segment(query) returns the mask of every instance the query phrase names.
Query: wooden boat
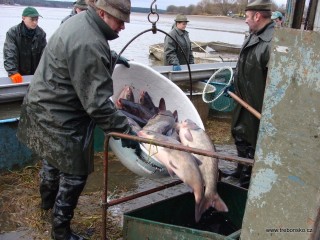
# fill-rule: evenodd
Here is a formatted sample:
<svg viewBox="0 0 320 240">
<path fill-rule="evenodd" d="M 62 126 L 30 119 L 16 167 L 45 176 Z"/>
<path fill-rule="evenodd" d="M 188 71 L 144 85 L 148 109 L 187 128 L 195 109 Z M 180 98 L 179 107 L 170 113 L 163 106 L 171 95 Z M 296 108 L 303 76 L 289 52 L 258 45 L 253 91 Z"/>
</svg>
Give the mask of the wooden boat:
<svg viewBox="0 0 320 240">
<path fill-rule="evenodd" d="M 237 45 L 220 42 L 206 42 L 208 43 L 200 42 L 192 42 L 192 46 L 193 54 L 195 59 L 195 63 L 220 62 L 233 61 L 237 61 L 241 49 L 241 45 Z M 154 57 L 158 60 L 163 62 L 164 54 L 164 43 L 159 43 L 149 46 L 149 54 Z"/>
</svg>

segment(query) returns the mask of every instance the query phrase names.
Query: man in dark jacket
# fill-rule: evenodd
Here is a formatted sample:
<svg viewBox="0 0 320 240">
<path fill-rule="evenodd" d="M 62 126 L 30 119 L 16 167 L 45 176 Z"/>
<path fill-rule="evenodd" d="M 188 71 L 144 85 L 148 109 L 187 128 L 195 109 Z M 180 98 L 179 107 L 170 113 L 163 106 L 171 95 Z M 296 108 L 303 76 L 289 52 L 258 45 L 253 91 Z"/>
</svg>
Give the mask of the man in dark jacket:
<svg viewBox="0 0 320 240">
<path fill-rule="evenodd" d="M 84 239 L 71 231 L 70 224 L 79 197 L 85 185 L 88 176 L 94 169 L 93 131 L 96 124 L 107 133 L 114 131 L 131 134 L 131 130 L 126 117 L 116 109 L 114 103 L 109 99 L 113 94 L 113 82 L 112 77 L 113 65 L 110 47 L 108 41 L 116 39 L 120 31 L 125 28 L 125 22 L 129 22 L 131 5 L 130 0 L 98 0 L 90 5 L 85 13 L 75 15 L 59 27 L 51 37 L 45 50 L 23 102 L 18 131 L 18 138 L 36 153 L 44 159 L 40 175 L 40 192 L 42 201 L 41 206 L 44 210 L 53 208 L 53 219 L 51 236 L 55 239 Z M 122 139 L 122 146 L 139 149 L 139 143 Z"/>
<path fill-rule="evenodd" d="M 38 20 L 40 15 L 36 9 L 32 7 L 28 7 L 23 10 L 22 16 L 22 22 L 19 24 L 11 28 L 7 32 L 3 50 L 4 60 L 4 67 L 7 72 L 13 83 L 21 83 L 23 79 L 22 75 L 33 75 L 37 67 L 41 57 L 43 51 L 46 45 L 46 34 L 43 29 L 38 26 Z"/>
<path fill-rule="evenodd" d="M 180 65 L 187 64 L 187 62 L 190 64 L 194 64 L 194 58 L 191 43 L 189 36 L 188 31 L 185 30 L 188 22 L 189 22 L 186 16 L 181 14 L 178 14 L 175 19 L 175 23 L 172 29 L 169 34 L 174 40 L 173 40 L 168 36 L 165 37 L 164 46 L 164 65 L 172 65 L 174 71 L 182 70 L 181 69 Z M 175 39 L 178 43 L 178 44 L 174 41 Z"/>
<path fill-rule="evenodd" d="M 73 8 L 70 14 L 64 18 L 61 22 L 61 24 L 63 23 L 70 18 L 75 15 L 83 11 L 87 10 L 88 7 L 85 1 L 86 0 L 78 0 L 73 3 Z"/>
<path fill-rule="evenodd" d="M 271 20 L 271 4 L 269 0 L 256 0 L 247 5 L 246 10 L 246 22 L 249 26 L 250 34 L 245 41 L 241 50 L 235 73 L 234 82 L 235 93 L 255 109 L 261 113 L 264 94 L 266 83 L 270 53 L 271 42 L 274 30 L 274 24 Z M 260 120 L 258 119 L 239 104 L 237 104 L 233 113 L 232 126 L 232 132 L 238 152 L 238 156 L 253 159 L 255 151 Z M 248 169 L 239 163 L 236 175 L 240 176 L 240 181 L 243 186 L 248 186 L 251 172 L 251 168 Z"/>
</svg>

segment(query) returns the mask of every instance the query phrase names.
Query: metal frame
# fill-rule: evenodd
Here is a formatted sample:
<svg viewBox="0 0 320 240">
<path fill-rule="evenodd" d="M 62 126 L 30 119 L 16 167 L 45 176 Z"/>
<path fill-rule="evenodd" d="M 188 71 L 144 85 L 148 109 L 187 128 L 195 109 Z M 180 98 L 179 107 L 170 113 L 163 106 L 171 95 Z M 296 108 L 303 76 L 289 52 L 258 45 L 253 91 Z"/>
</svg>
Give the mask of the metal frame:
<svg viewBox="0 0 320 240">
<path fill-rule="evenodd" d="M 179 180 L 168 184 L 135 194 L 125 197 L 114 200 L 107 202 L 108 179 L 108 165 L 109 145 L 109 141 L 111 137 L 121 138 L 128 139 L 136 141 L 143 143 L 147 143 L 168 148 L 202 155 L 239 163 L 250 166 L 253 166 L 254 162 L 254 159 L 248 159 L 209 151 L 175 144 L 165 143 L 160 141 L 143 138 L 121 133 L 112 132 L 106 135 L 104 145 L 104 160 L 103 191 L 102 202 L 101 200 L 102 208 L 102 230 L 101 239 L 106 240 L 106 225 L 107 211 L 108 207 L 122 203 L 131 200 L 171 187 L 175 186 L 183 182 Z"/>
</svg>

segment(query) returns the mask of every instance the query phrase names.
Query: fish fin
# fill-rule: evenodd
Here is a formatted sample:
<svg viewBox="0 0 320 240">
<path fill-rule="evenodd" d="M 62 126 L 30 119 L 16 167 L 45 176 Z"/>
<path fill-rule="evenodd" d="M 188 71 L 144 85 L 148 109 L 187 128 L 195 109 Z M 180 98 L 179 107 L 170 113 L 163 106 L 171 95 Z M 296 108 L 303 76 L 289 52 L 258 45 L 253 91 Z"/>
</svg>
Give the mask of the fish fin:
<svg viewBox="0 0 320 240">
<path fill-rule="evenodd" d="M 212 206 L 212 199 L 205 196 L 201 199 L 201 200 L 199 208 L 199 214 L 202 215 L 208 208 Z"/>
<path fill-rule="evenodd" d="M 174 168 L 172 169 L 177 169 L 177 167 L 173 164 L 171 160 L 169 160 L 169 163 L 170 167 Z"/>
<path fill-rule="evenodd" d="M 189 129 L 187 129 L 184 135 L 186 139 L 190 142 L 194 141 L 193 140 L 193 137 Z"/>
<path fill-rule="evenodd" d="M 228 212 L 228 208 L 224 202 L 218 194 L 216 194 L 213 201 L 212 202 L 212 207 L 214 207 L 217 211 L 222 212 Z"/>
<path fill-rule="evenodd" d="M 173 170 L 170 166 L 166 166 L 166 168 L 170 176 L 173 177 L 175 176 L 175 174 Z"/>
<path fill-rule="evenodd" d="M 198 166 L 201 166 L 202 164 L 202 163 L 197 157 L 193 155 L 194 158 Z"/>
<path fill-rule="evenodd" d="M 195 222 L 198 223 L 200 221 L 202 213 L 201 215 L 200 211 L 200 207 L 198 203 L 196 203 L 195 206 Z"/>
<path fill-rule="evenodd" d="M 173 116 L 175 120 L 175 122 L 178 122 L 178 113 L 176 109 L 173 113 Z"/>
<path fill-rule="evenodd" d="M 115 104 L 118 109 L 122 109 L 122 105 L 119 99 L 117 101 L 116 99 L 116 104 Z"/>
<path fill-rule="evenodd" d="M 161 98 L 159 102 L 159 110 L 161 111 L 162 110 L 166 110 L 166 106 L 164 98 Z"/>
</svg>

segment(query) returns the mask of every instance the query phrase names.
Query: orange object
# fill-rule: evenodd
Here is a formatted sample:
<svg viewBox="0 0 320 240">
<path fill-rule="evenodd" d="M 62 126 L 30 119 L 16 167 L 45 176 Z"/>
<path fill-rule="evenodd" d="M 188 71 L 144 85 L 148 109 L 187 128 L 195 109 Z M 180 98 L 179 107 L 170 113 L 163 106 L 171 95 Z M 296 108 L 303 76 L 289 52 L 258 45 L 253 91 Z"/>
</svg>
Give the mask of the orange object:
<svg viewBox="0 0 320 240">
<path fill-rule="evenodd" d="M 13 83 L 22 83 L 23 81 L 23 77 L 18 73 L 11 75 L 10 77 Z"/>
</svg>

